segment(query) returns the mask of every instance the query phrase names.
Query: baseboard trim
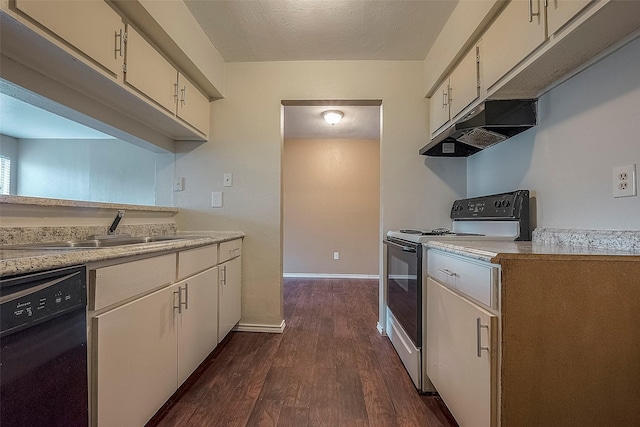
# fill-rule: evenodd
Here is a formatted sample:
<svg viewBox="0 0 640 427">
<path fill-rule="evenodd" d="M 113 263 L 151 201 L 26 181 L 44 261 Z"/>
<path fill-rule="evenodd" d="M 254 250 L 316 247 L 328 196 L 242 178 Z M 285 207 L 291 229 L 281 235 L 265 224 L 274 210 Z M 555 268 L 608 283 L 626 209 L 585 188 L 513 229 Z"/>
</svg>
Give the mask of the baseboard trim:
<svg viewBox="0 0 640 427">
<path fill-rule="evenodd" d="M 349 279 L 379 279 L 379 275 L 353 274 L 338 274 L 316 273 L 284 273 L 283 276 L 285 278 L 314 278 Z"/>
<path fill-rule="evenodd" d="M 386 336 L 386 333 L 383 327 L 380 322 L 377 322 L 377 329 L 381 336 Z"/>
<path fill-rule="evenodd" d="M 283 333 L 286 325 L 284 319 L 279 325 L 257 324 L 240 323 L 233 328 L 234 331 L 243 332 L 252 332 L 275 333 Z"/>
</svg>

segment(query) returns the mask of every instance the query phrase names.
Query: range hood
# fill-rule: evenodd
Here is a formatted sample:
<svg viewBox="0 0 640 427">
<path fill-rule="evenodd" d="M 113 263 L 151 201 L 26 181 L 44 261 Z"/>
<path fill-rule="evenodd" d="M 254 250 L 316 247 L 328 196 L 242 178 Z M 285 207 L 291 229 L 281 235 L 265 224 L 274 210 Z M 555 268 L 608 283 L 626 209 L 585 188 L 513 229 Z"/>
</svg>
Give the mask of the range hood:
<svg viewBox="0 0 640 427">
<path fill-rule="evenodd" d="M 527 99 L 525 100 L 488 100 L 480 104 L 475 108 L 435 137 L 426 145 L 419 150 L 420 155 L 447 157 L 466 157 L 476 153 L 481 150 L 490 147 L 532 127 L 537 124 L 537 99 Z"/>
</svg>

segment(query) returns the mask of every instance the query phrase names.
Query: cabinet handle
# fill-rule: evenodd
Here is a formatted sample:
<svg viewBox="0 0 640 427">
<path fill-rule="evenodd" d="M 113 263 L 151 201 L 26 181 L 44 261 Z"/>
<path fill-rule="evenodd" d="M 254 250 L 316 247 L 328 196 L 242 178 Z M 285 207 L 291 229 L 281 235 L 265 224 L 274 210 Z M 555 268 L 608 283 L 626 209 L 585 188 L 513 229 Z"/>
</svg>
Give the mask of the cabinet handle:
<svg viewBox="0 0 640 427">
<path fill-rule="evenodd" d="M 451 272 L 451 271 L 447 269 L 437 268 L 437 272 L 438 271 L 450 277 L 454 277 L 458 275 L 454 272 Z"/>
<path fill-rule="evenodd" d="M 451 105 L 453 99 L 452 96 L 452 88 L 453 87 L 449 86 L 447 91 L 448 105 Z"/>
<path fill-rule="evenodd" d="M 222 274 L 221 281 L 223 286 L 226 286 L 226 265 L 222 266 L 221 272 Z"/>
<path fill-rule="evenodd" d="M 188 283 L 185 283 L 185 288 L 184 286 L 185 293 L 184 306 L 188 311 Z"/>
<path fill-rule="evenodd" d="M 123 41 L 124 43 L 123 29 L 119 29 L 119 31 L 115 31 L 115 37 L 114 41 L 115 43 L 114 50 L 115 50 L 114 54 L 115 58 L 113 59 L 117 59 L 119 52 L 119 56 L 122 57 L 123 55 Z"/>
<path fill-rule="evenodd" d="M 539 17 L 540 16 L 540 12 L 539 11 L 536 13 L 533 12 L 533 1 L 535 0 L 528 0 L 528 15 L 529 19 L 528 19 L 530 23 L 533 22 L 533 17 L 535 16 Z"/>
<path fill-rule="evenodd" d="M 186 98 L 187 89 L 185 85 L 181 90 L 182 97 L 181 102 L 182 106 L 186 106 L 187 102 L 187 96 Z"/>
<path fill-rule="evenodd" d="M 178 84 L 176 83 L 174 83 L 174 98 L 176 103 L 177 103 L 179 98 L 178 89 Z"/>
<path fill-rule="evenodd" d="M 481 343 L 482 339 L 481 334 L 481 330 L 482 328 L 486 328 L 488 332 L 490 326 L 486 325 L 482 325 L 481 322 L 481 318 L 477 318 L 476 326 L 477 328 L 477 357 L 479 358 L 481 357 L 481 353 L 483 350 L 490 351 L 489 347 L 483 347 Z"/>
<path fill-rule="evenodd" d="M 445 91 L 444 89 L 442 95 L 443 95 L 442 104 L 442 108 L 445 109 L 448 104 L 448 89 Z"/>
<path fill-rule="evenodd" d="M 179 287 L 180 288 L 176 291 L 174 291 L 174 295 L 176 295 L 177 293 L 178 299 L 178 304 L 176 307 L 175 302 L 175 296 L 174 299 L 174 309 L 178 309 L 178 313 L 181 314 L 182 307 L 181 296 L 181 288 Z"/>
</svg>

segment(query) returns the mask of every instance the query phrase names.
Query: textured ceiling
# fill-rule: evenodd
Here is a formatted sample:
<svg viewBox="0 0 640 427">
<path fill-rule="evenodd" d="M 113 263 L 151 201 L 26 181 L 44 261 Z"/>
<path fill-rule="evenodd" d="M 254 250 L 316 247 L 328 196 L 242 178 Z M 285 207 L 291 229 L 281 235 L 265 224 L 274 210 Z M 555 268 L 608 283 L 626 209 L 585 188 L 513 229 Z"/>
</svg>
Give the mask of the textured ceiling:
<svg viewBox="0 0 640 427">
<path fill-rule="evenodd" d="M 299 0 L 222 1 L 184 0 L 187 6 L 226 62 L 322 60 L 423 60 L 459 0 Z"/>
</svg>

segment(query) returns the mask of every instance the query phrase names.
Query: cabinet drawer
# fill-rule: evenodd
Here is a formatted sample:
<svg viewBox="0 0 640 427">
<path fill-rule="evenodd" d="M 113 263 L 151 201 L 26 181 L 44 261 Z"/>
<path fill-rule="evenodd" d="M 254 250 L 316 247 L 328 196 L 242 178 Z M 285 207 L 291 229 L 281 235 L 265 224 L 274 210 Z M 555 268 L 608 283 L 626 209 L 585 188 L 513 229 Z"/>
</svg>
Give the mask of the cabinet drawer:
<svg viewBox="0 0 640 427">
<path fill-rule="evenodd" d="M 428 253 L 427 263 L 428 275 L 437 280 L 453 288 L 475 300 L 490 307 L 497 308 L 496 286 L 498 275 L 498 268 L 494 266 L 478 261 L 433 250 L 429 250 Z"/>
<path fill-rule="evenodd" d="M 241 255 L 242 249 L 242 239 L 238 239 L 234 240 L 221 243 L 219 247 L 219 263 L 222 263 L 228 260 Z"/>
<path fill-rule="evenodd" d="M 175 280 L 176 270 L 176 254 L 168 254 L 162 256 L 105 267 L 90 271 L 90 309 L 96 311 L 116 303 L 171 283 Z"/>
<path fill-rule="evenodd" d="M 178 255 L 178 280 L 190 276 L 214 266 L 218 264 L 218 249 L 217 244 L 202 247 L 179 252 Z"/>
</svg>

